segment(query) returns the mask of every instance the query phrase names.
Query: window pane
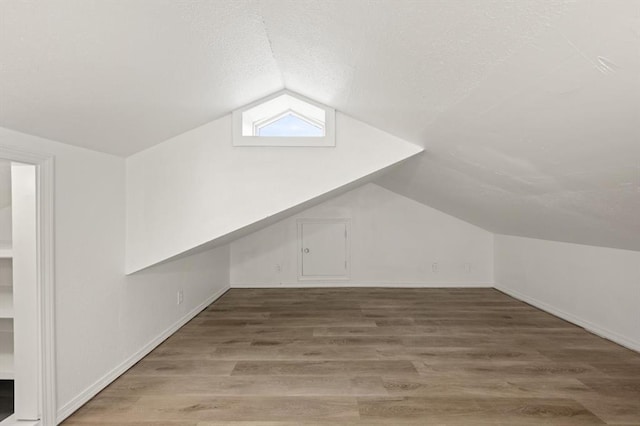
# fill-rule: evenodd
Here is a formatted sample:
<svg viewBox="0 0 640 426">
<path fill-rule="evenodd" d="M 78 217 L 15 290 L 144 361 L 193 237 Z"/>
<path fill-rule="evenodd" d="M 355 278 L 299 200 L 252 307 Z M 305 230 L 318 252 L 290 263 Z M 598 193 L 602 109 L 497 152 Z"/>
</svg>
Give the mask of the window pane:
<svg viewBox="0 0 640 426">
<path fill-rule="evenodd" d="M 266 137 L 324 137 L 324 130 L 320 127 L 315 125 L 292 114 L 288 114 L 264 126 L 257 129 L 257 136 Z"/>
</svg>

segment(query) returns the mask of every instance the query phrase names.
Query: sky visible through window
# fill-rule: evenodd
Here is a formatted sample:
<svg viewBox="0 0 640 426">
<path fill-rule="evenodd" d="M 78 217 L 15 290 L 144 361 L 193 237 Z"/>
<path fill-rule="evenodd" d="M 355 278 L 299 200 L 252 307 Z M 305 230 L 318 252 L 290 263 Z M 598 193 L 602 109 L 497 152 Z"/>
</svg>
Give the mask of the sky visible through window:
<svg viewBox="0 0 640 426">
<path fill-rule="evenodd" d="M 323 129 L 304 120 L 292 114 L 288 114 L 264 126 L 257 129 L 257 136 L 264 137 L 323 137 L 324 135 Z"/>
</svg>

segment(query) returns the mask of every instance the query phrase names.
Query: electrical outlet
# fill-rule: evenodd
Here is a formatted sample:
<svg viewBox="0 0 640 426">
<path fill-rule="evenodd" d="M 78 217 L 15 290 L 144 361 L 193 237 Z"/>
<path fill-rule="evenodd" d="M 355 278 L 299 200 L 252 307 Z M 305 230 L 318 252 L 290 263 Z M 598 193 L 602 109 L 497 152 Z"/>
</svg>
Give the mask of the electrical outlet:
<svg viewBox="0 0 640 426">
<path fill-rule="evenodd" d="M 464 266 L 464 270 L 466 273 L 470 273 L 471 271 L 471 264 L 469 263 L 465 263 Z"/>
<path fill-rule="evenodd" d="M 281 272 L 281 266 L 280 264 L 276 264 L 276 270 L 277 272 Z"/>
<path fill-rule="evenodd" d="M 179 290 L 177 293 L 177 304 L 179 305 L 183 303 L 184 297 L 183 290 Z"/>
<path fill-rule="evenodd" d="M 432 263 L 432 272 L 437 273 L 439 269 L 439 267 L 438 263 Z"/>
</svg>

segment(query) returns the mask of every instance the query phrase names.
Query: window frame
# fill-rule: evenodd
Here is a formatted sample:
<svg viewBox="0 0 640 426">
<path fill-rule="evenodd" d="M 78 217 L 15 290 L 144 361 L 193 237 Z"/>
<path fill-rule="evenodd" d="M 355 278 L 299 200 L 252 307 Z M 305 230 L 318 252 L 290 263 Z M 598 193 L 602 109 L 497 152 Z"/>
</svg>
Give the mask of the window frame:
<svg viewBox="0 0 640 426">
<path fill-rule="evenodd" d="M 335 147 L 335 110 L 298 94 L 287 90 L 282 90 L 236 110 L 232 114 L 232 132 L 233 146 L 272 147 Z M 263 126 L 267 123 L 280 118 L 287 113 L 293 114 L 304 120 L 316 125 L 321 125 L 324 129 L 324 136 L 312 136 L 304 137 L 286 136 L 282 137 L 266 136 L 243 136 L 243 128 L 250 127 L 255 134 L 258 125 Z M 305 114 L 298 112 L 294 108 L 282 109 L 262 118 L 255 118 L 250 122 L 246 122 L 244 113 L 284 95 L 288 95 L 296 100 L 324 110 L 325 120 L 323 124 Z"/>
<path fill-rule="evenodd" d="M 258 137 L 280 137 L 278 136 L 263 136 L 258 134 L 262 128 L 266 127 L 276 122 L 289 115 L 297 118 L 301 121 L 303 121 L 310 125 L 315 127 L 322 131 L 323 135 L 319 136 L 309 136 L 315 138 L 320 137 L 324 137 L 325 129 L 324 123 L 314 119 L 305 116 L 299 113 L 292 109 L 288 109 L 282 112 L 275 116 L 254 122 L 253 127 L 254 134 Z M 288 137 L 300 137 L 298 136 L 285 136 Z"/>
</svg>

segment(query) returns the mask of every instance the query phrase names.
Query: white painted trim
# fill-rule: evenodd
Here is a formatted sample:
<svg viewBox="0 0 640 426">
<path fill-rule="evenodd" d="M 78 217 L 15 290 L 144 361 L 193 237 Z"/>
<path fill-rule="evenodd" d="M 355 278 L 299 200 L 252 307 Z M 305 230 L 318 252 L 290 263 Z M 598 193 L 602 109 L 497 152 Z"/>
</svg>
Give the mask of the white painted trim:
<svg viewBox="0 0 640 426">
<path fill-rule="evenodd" d="M 335 109 L 293 92 L 285 89 L 277 92 L 271 95 L 256 101 L 232 112 L 232 140 L 233 146 L 240 147 L 336 147 L 336 114 Z M 281 96 L 286 95 L 324 110 L 325 114 L 324 127 L 325 135 L 321 137 L 271 137 L 243 136 L 243 113 L 257 106 Z"/>
<path fill-rule="evenodd" d="M 38 258 L 38 221 L 37 166 L 11 162 L 11 184 L 12 244 L 14 255 L 12 267 L 13 277 L 14 332 L 13 336 L 14 380 L 14 413 L 18 419 L 35 421 L 41 418 L 40 390 L 42 381 L 41 374 L 41 322 L 40 295 Z"/>
<path fill-rule="evenodd" d="M 494 287 L 498 290 L 510 296 L 533 306 L 581 327 L 590 332 L 634 351 L 640 352 L 640 342 L 635 341 L 608 329 L 595 324 L 587 320 L 566 312 L 547 303 L 541 301 L 515 290 L 508 288 L 496 283 Z"/>
<path fill-rule="evenodd" d="M 36 165 L 37 178 L 37 238 L 38 298 L 37 302 L 39 315 L 39 342 L 40 346 L 39 363 L 39 376 L 40 385 L 39 400 L 41 423 L 46 426 L 54 424 L 56 404 L 55 335 L 55 270 L 54 257 L 55 253 L 54 230 L 55 223 L 54 218 L 55 179 L 54 156 L 47 153 L 38 153 L 26 151 L 12 146 L 0 145 L 0 158 L 13 161 Z"/>
<path fill-rule="evenodd" d="M 286 282 L 279 284 L 267 283 L 269 284 L 233 284 L 230 288 L 333 288 L 346 288 L 353 287 L 364 288 L 368 287 L 377 288 L 492 288 L 495 286 L 491 283 L 445 283 L 409 282 L 374 282 L 370 281 L 362 282 L 331 281 L 317 282 Z"/>
<path fill-rule="evenodd" d="M 161 333 L 109 372 L 103 376 L 58 410 L 57 415 L 57 425 L 63 421 L 106 387 L 147 355 L 165 340 L 201 312 L 208 306 L 227 292 L 231 288 L 227 286 L 213 294 L 202 303 L 183 316 L 176 322 Z"/>
<path fill-rule="evenodd" d="M 54 230 L 55 222 L 55 181 L 54 158 L 50 157 L 39 164 L 37 172 L 38 226 L 38 251 L 40 268 L 39 273 L 41 306 L 40 307 L 42 358 L 41 384 L 43 392 L 42 414 L 41 421 L 45 426 L 53 423 L 57 407 L 55 339 L 55 238 Z"/>
</svg>

